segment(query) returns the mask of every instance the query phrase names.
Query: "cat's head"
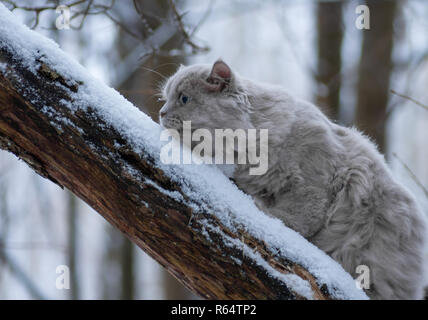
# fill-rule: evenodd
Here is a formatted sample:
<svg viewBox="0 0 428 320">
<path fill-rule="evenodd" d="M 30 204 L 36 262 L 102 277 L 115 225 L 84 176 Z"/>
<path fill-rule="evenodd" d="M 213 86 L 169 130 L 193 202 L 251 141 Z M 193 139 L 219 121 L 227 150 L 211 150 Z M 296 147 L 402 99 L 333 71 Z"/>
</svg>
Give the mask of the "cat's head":
<svg viewBox="0 0 428 320">
<path fill-rule="evenodd" d="M 249 123 L 248 105 L 244 90 L 240 86 L 238 78 L 224 61 L 218 60 L 212 66 L 208 65 L 201 65 L 181 66 L 175 74 L 169 78 L 163 87 L 162 92 L 163 98 L 166 102 L 160 111 L 159 116 L 161 125 L 165 128 L 181 130 L 184 121 L 191 121 L 192 129 L 205 128 L 209 130 L 218 129 L 247 129 L 251 127 Z"/>
</svg>

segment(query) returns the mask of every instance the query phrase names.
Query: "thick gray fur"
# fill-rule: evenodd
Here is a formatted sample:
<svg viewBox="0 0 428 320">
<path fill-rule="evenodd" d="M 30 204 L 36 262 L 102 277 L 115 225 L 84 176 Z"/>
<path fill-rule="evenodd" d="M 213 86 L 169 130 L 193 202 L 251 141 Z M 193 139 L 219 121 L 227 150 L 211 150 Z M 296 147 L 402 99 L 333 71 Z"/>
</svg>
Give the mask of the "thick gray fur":
<svg viewBox="0 0 428 320">
<path fill-rule="evenodd" d="M 423 289 L 426 282 L 426 222 L 412 195 L 394 179 L 382 155 L 368 138 L 355 129 L 340 126 L 332 122 L 313 104 L 295 98 L 280 87 L 258 83 L 241 77 L 228 69 L 227 65 L 220 61 L 221 69 L 218 75 L 213 66 L 203 65 L 182 66 L 166 83 L 162 92 L 166 102 L 162 110 L 161 125 L 167 128 L 180 129 L 181 121 L 192 120 L 192 128 L 269 129 L 269 169 L 263 176 L 249 175 L 248 165 L 237 165 L 232 177 L 239 188 L 251 195 L 261 210 L 278 218 L 328 254 L 342 265 L 352 276 L 357 277 L 356 271 L 357 265 L 367 265 L 370 270 L 370 289 L 365 291 L 372 299 L 419 299 L 423 297 Z M 179 99 L 181 93 L 190 99 L 185 105 Z"/>
</svg>

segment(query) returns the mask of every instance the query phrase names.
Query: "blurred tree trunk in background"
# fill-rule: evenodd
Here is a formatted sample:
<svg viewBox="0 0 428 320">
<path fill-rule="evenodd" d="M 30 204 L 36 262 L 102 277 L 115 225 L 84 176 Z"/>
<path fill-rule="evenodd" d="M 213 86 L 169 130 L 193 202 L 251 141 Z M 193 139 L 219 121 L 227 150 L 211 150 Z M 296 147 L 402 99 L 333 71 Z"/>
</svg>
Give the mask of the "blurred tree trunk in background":
<svg viewBox="0 0 428 320">
<path fill-rule="evenodd" d="M 7 192 L 7 183 L 4 182 L 3 176 L 6 171 L 3 167 L 3 163 L 0 163 L 0 242 L 0 250 L 5 250 L 4 242 L 7 238 L 7 236 L 9 229 L 9 224 L 10 218 L 8 213 Z M 7 287 L 3 285 L 2 281 L 7 273 L 6 264 L 4 260 L 0 258 L 0 296 L 6 296 L 5 294 Z M 3 254 L 0 252 L 0 257 Z"/>
<path fill-rule="evenodd" d="M 123 299 L 130 300 L 135 298 L 135 288 L 134 283 L 135 279 L 134 260 L 134 245 L 120 232 L 110 225 L 106 225 L 106 232 L 108 237 L 105 243 L 105 248 L 103 260 L 101 265 L 102 285 L 102 299 Z"/>
<path fill-rule="evenodd" d="M 333 120 L 339 120 L 341 77 L 341 51 L 343 35 L 343 25 L 342 12 L 343 2 L 318 2 L 316 10 L 317 14 L 318 46 L 317 44 L 318 52 L 317 78 L 318 84 L 316 102 Z"/>
<path fill-rule="evenodd" d="M 121 271 L 122 275 L 121 296 L 120 298 L 124 300 L 130 300 L 135 298 L 135 288 L 134 283 L 135 279 L 134 262 L 135 258 L 134 249 L 134 244 L 127 238 L 121 234 L 123 239 L 121 247 Z"/>
<path fill-rule="evenodd" d="M 358 74 L 359 74 L 358 87 L 358 97 L 355 121 L 356 126 L 373 139 L 377 144 L 381 152 L 385 153 L 385 130 L 386 110 L 388 102 L 390 76 L 393 68 L 392 57 L 394 30 L 393 26 L 397 8 L 397 1 L 369 1 L 368 5 L 370 9 L 370 30 L 362 30 L 363 34 L 362 48 Z"/>
<path fill-rule="evenodd" d="M 67 202 L 68 208 L 67 207 L 68 215 L 68 266 L 70 270 L 70 299 L 75 300 L 79 299 L 79 273 L 77 269 L 78 245 L 77 239 L 78 239 L 77 233 L 78 227 L 78 219 L 77 200 L 76 196 L 69 191 L 67 191 L 66 196 L 68 200 Z"/>
</svg>

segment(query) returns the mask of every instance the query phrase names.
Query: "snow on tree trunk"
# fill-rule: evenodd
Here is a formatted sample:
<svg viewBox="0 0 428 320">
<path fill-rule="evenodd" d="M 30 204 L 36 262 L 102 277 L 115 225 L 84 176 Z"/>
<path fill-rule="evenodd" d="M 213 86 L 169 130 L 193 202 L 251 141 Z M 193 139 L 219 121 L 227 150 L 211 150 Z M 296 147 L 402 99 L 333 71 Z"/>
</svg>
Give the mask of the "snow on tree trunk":
<svg viewBox="0 0 428 320">
<path fill-rule="evenodd" d="M 112 89 L 90 76 L 85 69 L 60 50 L 55 43 L 17 22 L 17 18 L 0 3 L 0 147 L 13 153 L 25 162 L 39 174 L 68 189 L 85 201 L 108 221 L 162 265 L 189 289 L 205 298 L 231 299 L 368 299 L 356 286 L 353 279 L 333 260 L 294 231 L 287 228 L 278 220 L 270 217 L 259 211 L 250 197 L 244 194 L 214 167 L 201 165 L 163 165 L 160 160 L 160 127 L 147 116 Z"/>
</svg>

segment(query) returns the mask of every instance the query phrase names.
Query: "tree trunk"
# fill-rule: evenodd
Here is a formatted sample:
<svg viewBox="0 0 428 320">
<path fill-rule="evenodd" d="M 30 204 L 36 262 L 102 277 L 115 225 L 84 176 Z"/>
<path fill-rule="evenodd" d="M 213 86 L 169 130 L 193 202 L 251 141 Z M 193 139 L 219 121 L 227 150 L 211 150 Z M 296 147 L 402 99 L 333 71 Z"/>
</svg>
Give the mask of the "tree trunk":
<svg viewBox="0 0 428 320">
<path fill-rule="evenodd" d="M 325 273 L 333 266 L 342 282 L 333 282 L 324 278 L 322 272 L 317 273 L 317 277 L 287 256 L 276 245 L 264 242 L 264 238 L 242 223 L 221 219 L 222 214 L 236 215 L 236 209 L 227 206 L 215 207 L 200 190 L 185 191 L 192 187 L 192 178 L 184 176 L 180 184 L 160 168 L 148 147 L 139 154 L 134 151 L 131 143 L 113 122 L 108 122 L 97 106 L 81 108 L 77 105 L 82 92 L 89 92 L 86 97 L 95 98 L 99 104 L 108 105 L 110 91 L 93 89 L 104 85 L 86 76 L 80 68 L 57 48 L 44 48 L 51 44 L 30 30 L 24 29 L 5 14 L 0 4 L 0 14 L 9 19 L 7 23 L 21 37 L 36 38 L 38 41 L 16 41 L 9 31 L 4 34 L 0 25 L 0 147 L 13 153 L 24 161 L 39 174 L 68 189 L 86 202 L 114 226 L 157 261 L 192 291 L 205 298 L 218 299 L 302 299 L 306 297 L 288 279 L 307 284 L 312 291 L 310 298 L 319 299 L 329 299 L 335 297 L 365 297 L 355 287 L 353 280 L 328 257 L 317 251 L 321 256 L 311 256 L 311 261 L 323 261 Z M 314 249 L 303 239 L 298 238 L 302 256 Z M 70 73 L 62 71 L 68 68 L 74 70 L 91 85 L 79 79 L 70 79 Z M 201 193 L 200 197 L 192 197 L 193 192 Z M 195 203 L 200 210 L 194 214 Z M 57 61 L 53 66 L 49 61 Z"/>
<path fill-rule="evenodd" d="M 78 268 L 77 258 L 78 254 L 78 239 L 77 235 L 78 231 L 78 216 L 77 199 L 73 193 L 67 192 L 68 204 L 68 265 L 70 269 L 70 299 L 75 300 L 79 299 L 80 294 L 79 289 L 78 272 L 77 268 Z"/>
<path fill-rule="evenodd" d="M 136 275 L 134 265 L 134 246 L 124 235 L 110 225 L 107 225 L 105 231 L 107 235 L 105 241 L 103 259 L 100 268 L 100 272 L 102 280 L 102 299 L 112 300 L 117 299 L 130 300 L 135 299 L 135 286 L 134 280 Z"/>
<path fill-rule="evenodd" d="M 397 1 L 371 1 L 367 3 L 370 10 L 370 30 L 363 30 L 363 40 L 361 57 L 359 66 L 358 97 L 355 125 L 376 142 L 381 152 L 385 154 L 385 130 L 386 110 L 388 101 L 390 76 L 393 68 L 392 57 L 393 42 L 394 36 L 393 27 L 397 4 Z"/>
<path fill-rule="evenodd" d="M 318 2 L 317 5 L 318 55 L 318 66 L 317 77 L 318 83 L 317 98 L 317 104 L 325 110 L 333 120 L 339 120 L 341 76 L 341 50 L 343 35 L 342 8 L 343 4 L 340 2 Z"/>
</svg>

